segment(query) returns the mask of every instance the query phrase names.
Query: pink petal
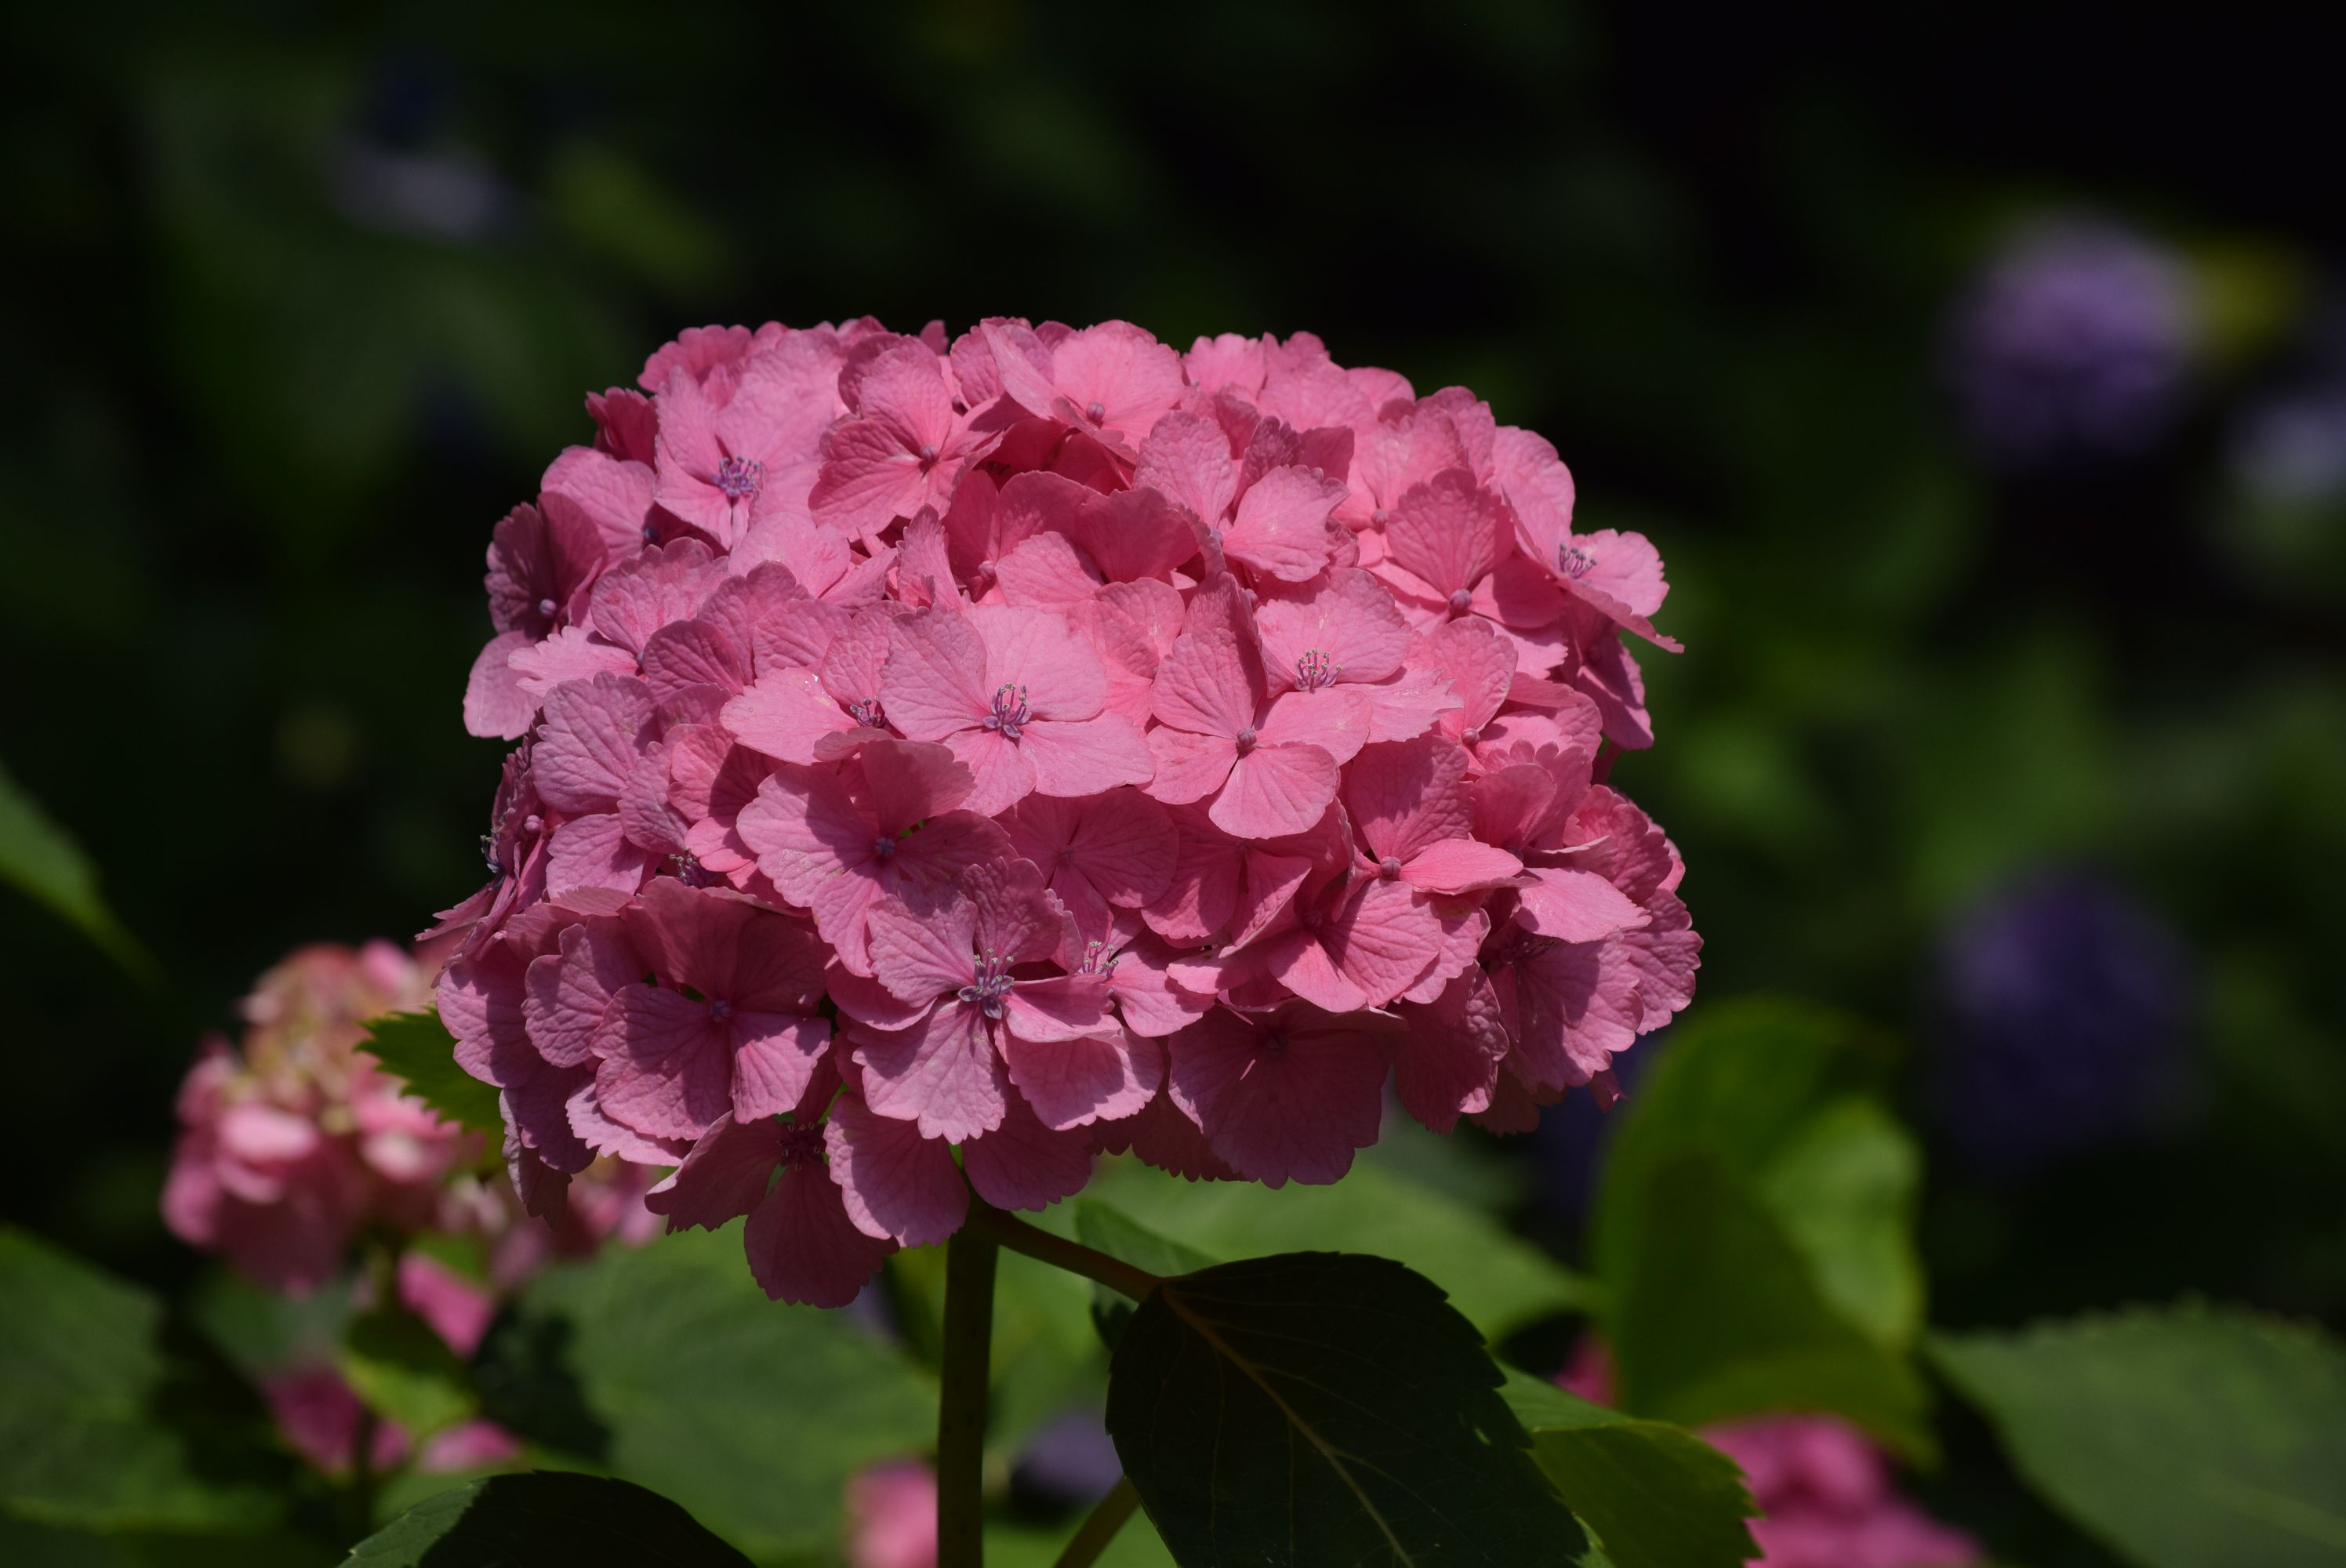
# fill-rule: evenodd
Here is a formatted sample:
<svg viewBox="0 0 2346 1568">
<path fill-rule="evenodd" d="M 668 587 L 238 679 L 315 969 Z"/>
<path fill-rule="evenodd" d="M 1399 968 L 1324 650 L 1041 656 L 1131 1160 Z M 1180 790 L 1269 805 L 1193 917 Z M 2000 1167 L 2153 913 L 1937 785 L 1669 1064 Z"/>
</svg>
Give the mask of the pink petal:
<svg viewBox="0 0 2346 1568">
<path fill-rule="evenodd" d="M 1268 838 L 1303 831 L 1317 822 L 1335 798 L 1339 779 L 1338 765 L 1326 750 L 1311 745 L 1260 745 L 1234 762 L 1227 782 L 1209 806 L 1209 818 L 1219 827 L 1242 839 Z"/>
<path fill-rule="evenodd" d="M 1309 1025 L 1310 1011 L 1286 1011 L 1260 1024 L 1219 1009 L 1169 1039 L 1168 1088 L 1175 1103 L 1204 1129 L 1212 1151 L 1243 1176 L 1277 1188 L 1291 1179 L 1313 1185 L 1335 1182 L 1350 1168 L 1354 1151 L 1376 1141 L 1387 1063 L 1378 1037 L 1324 1023 Z"/>
<path fill-rule="evenodd" d="M 1423 1124 L 1437 1133 L 1451 1133 L 1460 1115 L 1482 1112 L 1490 1106 L 1509 1042 L 1495 993 L 1483 970 L 1471 968 L 1450 983 L 1431 1004 L 1403 1003 L 1399 1010 L 1410 1030 L 1397 1054 L 1395 1089 L 1403 1106 Z"/>
<path fill-rule="evenodd" d="M 828 1020 L 795 1014 L 746 1011 L 737 1013 L 733 1023 L 736 1046 L 732 1102 L 736 1115 L 745 1118 L 781 1115 L 798 1103 L 828 1052 L 832 1030 Z"/>
<path fill-rule="evenodd" d="M 866 1103 L 882 1115 L 916 1122 L 923 1136 L 960 1142 L 999 1126 L 1007 1108 L 1008 1079 L 977 1008 L 947 998 L 919 1023 L 901 1033 L 886 1033 L 858 1027 L 848 1032 L 856 1063 L 863 1068 Z"/>
<path fill-rule="evenodd" d="M 651 1211 L 667 1217 L 670 1231 L 697 1227 L 713 1230 L 754 1209 L 766 1195 L 778 1161 L 780 1140 L 776 1125 L 769 1121 L 738 1122 L 729 1113 L 719 1118 L 697 1142 L 680 1166 L 646 1194 L 643 1204 Z"/>
<path fill-rule="evenodd" d="M 970 1184 L 986 1202 L 1003 1208 L 1039 1210 L 1082 1189 L 1090 1177 L 1093 1162 L 1092 1140 L 1087 1131 L 1055 1131 L 1046 1126 L 1027 1105 L 1015 1098 L 1001 1127 L 963 1145 L 963 1162 Z"/>
<path fill-rule="evenodd" d="M 1146 738 L 1151 759 L 1151 776 L 1145 789 L 1152 798 L 1168 804 L 1180 805 L 1199 799 L 1221 789 L 1239 756 L 1234 742 L 1225 735 L 1195 733 L 1162 726 L 1148 732 Z"/>
<path fill-rule="evenodd" d="M 669 702 L 696 687 L 711 687 L 729 696 L 739 691 L 750 677 L 750 657 L 726 630 L 705 620 L 697 619 L 673 624 L 655 634 L 646 646 L 642 660 L 643 675 L 656 702 Z"/>
<path fill-rule="evenodd" d="M 973 785 L 969 772 L 944 747 L 891 739 L 873 742 L 859 752 L 857 761 L 882 830 L 898 835 L 915 824 L 953 810 L 965 800 Z"/>
<path fill-rule="evenodd" d="M 1271 469 L 1252 485 L 1239 501 L 1235 517 L 1221 533 L 1221 547 L 1228 557 L 1273 577 L 1291 582 L 1307 581 L 1329 564 L 1331 547 L 1327 523 L 1347 492 L 1344 484 L 1301 467 Z"/>
<path fill-rule="evenodd" d="M 992 709 L 984 646 L 974 626 L 959 611 L 938 608 L 894 622 L 881 689 L 890 723 L 914 740 L 941 740 L 978 724 Z"/>
<path fill-rule="evenodd" d="M 597 1051 L 604 1058 L 596 1074 L 596 1094 L 604 1110 L 628 1126 L 655 1137 L 697 1137 L 731 1107 L 732 1066 L 729 1044 L 722 1029 L 711 1023 L 709 1007 L 665 986 L 630 985 L 615 997 L 597 1038 Z"/>
<path fill-rule="evenodd" d="M 624 938 L 616 921 L 597 921 L 574 925 L 563 931 L 559 953 L 548 953 L 533 960 L 528 968 L 524 1012 L 529 1042 L 544 1060 L 558 1067 L 580 1066 L 593 1060 L 595 1039 L 613 994 L 641 979 L 644 967 Z"/>
<path fill-rule="evenodd" d="M 857 728 L 857 720 L 846 714 L 831 697 L 813 670 L 788 667 L 763 674 L 754 684 L 725 704 L 720 721 L 746 746 L 781 761 L 812 765 L 817 759 L 816 744 L 825 737 Z"/>
<path fill-rule="evenodd" d="M 945 747 L 969 770 L 974 782 L 964 805 L 971 811 L 983 816 L 996 815 L 1027 796 L 1035 787 L 1035 771 L 1021 745 L 996 729 L 966 728 L 945 737 Z"/>
<path fill-rule="evenodd" d="M 1184 631 L 1158 668 L 1154 701 L 1155 718 L 1169 727 L 1199 734 L 1233 736 L 1253 725 L 1265 684 L 1261 658 L 1251 618 L 1234 582 L 1224 576 L 1200 590 L 1192 601 Z"/>
<path fill-rule="evenodd" d="M 1005 605 L 1024 608 L 1068 611 L 1089 603 L 1103 581 L 1072 541 L 1057 533 L 1035 535 L 1004 553 L 994 563 L 994 579 Z"/>
<path fill-rule="evenodd" d="M 556 828 L 546 843 L 546 877 L 548 896 L 558 897 L 586 888 L 607 888 L 629 895 L 641 887 L 658 858 L 627 840 L 620 817 L 615 813 L 600 813 L 575 818 Z"/>
<path fill-rule="evenodd" d="M 1122 786 L 1148 783 L 1157 770 L 1151 748 L 1137 726 L 1120 714 L 1105 714 L 1078 721 L 1033 720 L 1024 727 L 1017 745 L 1032 769 L 1033 789 L 1042 794 L 1059 797 L 1090 797 Z"/>
<path fill-rule="evenodd" d="M 875 1115 L 852 1093 L 835 1102 L 825 1135 L 832 1178 L 839 1185 L 849 1218 L 863 1234 L 909 1246 L 928 1246 L 944 1241 L 959 1228 L 967 1212 L 969 1189 L 946 1142 L 923 1136 L 912 1123 Z"/>
<path fill-rule="evenodd" d="M 1530 883 L 1520 890 L 1519 922 L 1539 934 L 1567 942 L 1596 942 L 1616 932 L 1646 925 L 1647 914 L 1604 877 L 1589 871 L 1537 867 L 1529 871 Z"/>
<path fill-rule="evenodd" d="M 821 1164 L 792 1165 L 750 1215 L 742 1235 L 752 1275 L 770 1298 L 786 1302 L 821 1307 L 842 1307 L 853 1300 L 894 1248 L 893 1243 L 867 1237 L 848 1217 L 837 1186 Z"/>
<path fill-rule="evenodd" d="M 1206 527 L 1219 526 L 1236 494 L 1236 469 L 1228 442 L 1218 423 L 1196 414 L 1178 412 L 1166 414 L 1153 427 L 1139 450 L 1137 465 L 1132 482 L 1136 490 L 1149 486 L 1188 511 Z"/>
<path fill-rule="evenodd" d="M 644 681 L 604 673 L 588 681 L 566 682 L 546 694 L 539 742 L 533 753 L 533 779 L 546 803 L 560 811 L 581 812 L 611 809 L 634 770 L 647 741 L 644 733 L 652 715 L 652 695 Z"/>
<path fill-rule="evenodd" d="M 1505 502 L 1477 485 L 1471 472 L 1450 468 L 1410 490 L 1392 511 L 1385 532 L 1392 561 L 1444 597 L 1471 587 L 1493 569 L 1512 545 L 1512 519 Z"/>
<path fill-rule="evenodd" d="M 1401 876 L 1407 884 L 1426 892 L 1453 897 L 1484 891 L 1509 882 L 1524 869 L 1516 856 L 1464 837 L 1443 839 L 1424 848 L 1404 864 Z"/>
<path fill-rule="evenodd" d="M 477 737 L 514 739 L 527 732 L 536 715 L 536 698 L 523 689 L 519 675 L 509 665 L 515 654 L 535 647 L 536 640 L 525 631 L 509 631 L 495 636 L 484 647 L 470 671 L 464 700 L 464 714 L 467 732 Z"/>
<path fill-rule="evenodd" d="M 1260 728 L 1260 738 L 1266 747 L 1301 745 L 1315 747 L 1330 755 L 1340 765 L 1351 761 L 1368 739 L 1372 706 L 1362 687 L 1337 685 L 1311 691 L 1290 691 L 1275 699 Z"/>
<path fill-rule="evenodd" d="M 972 983 L 977 938 L 976 906 L 958 897 L 941 908 L 914 911 L 892 897 L 873 905 L 868 919 L 870 952 L 874 978 L 892 994 L 910 1005 L 925 1003 Z"/>
<path fill-rule="evenodd" d="M 1258 608 L 1267 668 L 1275 688 L 1298 685 L 1298 666 L 1309 655 L 1319 654 L 1349 683 L 1379 682 L 1400 669 L 1413 634 L 1384 587 L 1369 573 L 1356 569 L 1332 571 L 1295 598 L 1267 597 Z"/>
</svg>

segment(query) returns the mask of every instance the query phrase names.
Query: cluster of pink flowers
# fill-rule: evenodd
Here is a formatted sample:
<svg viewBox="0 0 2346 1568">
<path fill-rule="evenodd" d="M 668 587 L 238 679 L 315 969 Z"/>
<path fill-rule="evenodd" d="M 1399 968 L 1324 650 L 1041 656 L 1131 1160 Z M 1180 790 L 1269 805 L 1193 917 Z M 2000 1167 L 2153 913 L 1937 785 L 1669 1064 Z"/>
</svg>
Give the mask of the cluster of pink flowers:
<svg viewBox="0 0 2346 1568">
<path fill-rule="evenodd" d="M 1974 1568 L 1986 1559 L 1973 1538 L 1932 1518 L 1899 1493 L 1882 1452 L 1854 1428 L 1834 1417 L 1780 1414 L 1705 1428 L 1702 1437 L 1739 1463 L 1761 1516 L 1749 1524 L 1766 1568 Z M 1595 1403 L 1612 1403 L 1614 1381 L 1609 1358 L 1600 1339 L 1583 1339 L 1567 1368 L 1555 1380 L 1560 1387 Z"/>
<path fill-rule="evenodd" d="M 640 1244 L 660 1223 L 643 1204 L 652 1173 L 627 1162 L 603 1160 L 543 1219 L 525 1217 L 511 1185 L 478 1179 L 483 1143 L 410 1095 L 363 1051 L 368 1021 L 429 1003 L 431 962 L 379 940 L 357 950 L 324 943 L 298 950 L 264 975 L 240 1010 L 248 1026 L 239 1048 L 219 1036 L 205 1041 L 181 1088 L 178 1107 L 182 1128 L 161 1201 L 167 1225 L 189 1244 L 222 1254 L 241 1273 L 265 1288 L 301 1296 L 352 1269 L 360 1240 L 370 1233 L 396 1249 L 423 1233 L 467 1235 L 482 1243 L 486 1278 L 476 1281 L 414 1251 L 402 1251 L 391 1287 L 457 1354 L 470 1358 L 487 1329 L 499 1294 L 515 1288 L 556 1257 L 586 1255 L 607 1238 Z M 395 1423 L 363 1424 L 361 1400 L 332 1366 L 321 1362 L 271 1369 L 262 1387 L 289 1443 L 323 1471 L 347 1469 L 366 1437 L 378 1469 L 410 1461 L 427 1470 L 460 1470 L 513 1457 L 518 1446 L 498 1427 L 474 1420 L 436 1434 L 417 1452 Z"/>
<path fill-rule="evenodd" d="M 1652 741 L 1627 632 L 1660 645 L 1661 562 L 1639 535 L 1572 530 L 1573 481 L 1553 448 L 1458 388 L 1419 398 L 1397 373 L 1338 367 L 1315 338 L 1202 338 L 1185 355 L 1122 321 L 1084 329 L 992 319 L 957 339 L 851 326 L 689 331 L 648 361 L 639 385 L 589 398 L 596 443 L 566 451 L 495 533 L 486 579 L 495 634 L 473 669 L 464 711 L 474 733 L 514 739 L 485 845 L 492 880 L 435 929 L 463 937 L 437 993 L 466 1070 L 502 1090 L 517 1182 L 536 1193 L 600 1155 L 678 1169 L 650 1200 L 677 1224 L 718 1226 L 740 1214 L 755 1276 L 776 1297 L 828 1304 L 848 1300 L 893 1247 L 942 1241 L 964 1218 L 970 1187 L 996 1206 L 1038 1208 L 1081 1187 L 1097 1150 L 1126 1151 L 1189 1176 L 1329 1183 L 1376 1136 L 1388 1081 L 1410 1113 L 1444 1132 L 1464 1114 L 1514 1130 L 1574 1086 L 1610 1095 L 1609 1059 L 1687 1003 L 1698 956 L 1668 839 L 1604 779 L 1617 751 Z"/>
</svg>

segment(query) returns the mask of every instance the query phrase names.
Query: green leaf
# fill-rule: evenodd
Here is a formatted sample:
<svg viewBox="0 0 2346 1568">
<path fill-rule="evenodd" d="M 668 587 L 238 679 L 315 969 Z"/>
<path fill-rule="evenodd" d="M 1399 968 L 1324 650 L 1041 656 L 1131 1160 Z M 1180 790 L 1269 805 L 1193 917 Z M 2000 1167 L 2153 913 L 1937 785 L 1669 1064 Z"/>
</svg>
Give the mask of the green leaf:
<svg viewBox="0 0 2346 1568">
<path fill-rule="evenodd" d="M 356 1568 L 430 1568 L 493 1563 L 499 1568 L 576 1568 L 586 1563 L 623 1563 L 654 1568 L 748 1568 L 750 1559 L 699 1524 L 687 1510 L 650 1491 L 622 1481 L 559 1472 L 536 1472 L 491 1478 L 448 1491 L 420 1503 L 352 1549 L 347 1561 Z"/>
<path fill-rule="evenodd" d="M 611 1247 L 589 1261 L 556 1267 L 535 1281 L 493 1328 L 474 1367 L 485 1413 L 529 1438 L 671 1497 L 760 1560 L 825 1548 L 837 1539 L 842 1486 L 855 1471 L 882 1457 L 924 1449 L 934 1438 L 935 1386 L 891 1348 L 842 1315 L 770 1302 L 748 1276 L 738 1224 L 719 1233 L 685 1232 L 637 1249 Z"/>
<path fill-rule="evenodd" d="M 14 885 L 70 922 L 126 969 L 143 978 L 151 972 L 152 962 L 116 919 L 98 894 L 97 871 L 69 835 L 0 767 L 0 881 Z"/>
<path fill-rule="evenodd" d="M 1086 1194 L 1148 1230 L 1206 1257 L 1232 1259 L 1307 1249 L 1352 1251 L 1391 1257 L 1443 1284 L 1454 1306 L 1494 1340 L 1556 1311 L 1587 1308 L 1593 1301 L 1592 1285 L 1484 1214 L 1363 1162 L 1340 1182 L 1324 1187 L 1291 1185 L 1276 1192 L 1253 1183 L 1189 1183 L 1131 1159 L 1103 1161 Z"/>
<path fill-rule="evenodd" d="M 371 1310 L 352 1321 L 336 1360 L 345 1379 L 366 1405 L 403 1427 L 416 1442 L 474 1414 L 478 1405 L 464 1365 L 425 1321 L 405 1307 L 393 1304 Z"/>
<path fill-rule="evenodd" d="M 267 1529 L 282 1512 L 291 1469 L 270 1442 L 264 1411 L 219 1359 L 168 1322 L 160 1301 L 22 1233 L 0 1229 L 0 1509 L 47 1525 L 110 1530 L 250 1532 Z"/>
<path fill-rule="evenodd" d="M 465 1073 L 455 1062 L 455 1041 L 433 1010 L 381 1015 L 366 1023 L 369 1037 L 362 1047 L 376 1057 L 386 1072 L 403 1081 L 408 1094 L 428 1105 L 444 1119 L 496 1140 L 505 1134 L 497 1090 Z"/>
<path fill-rule="evenodd" d="M 1210 1266 L 1217 1259 L 1157 1235 L 1106 1204 L 1086 1196 L 1075 1203 L 1076 1237 L 1086 1245 L 1160 1277 L 1185 1274 Z M 1092 1288 L 1092 1319 L 1101 1339 L 1113 1349 L 1131 1315 L 1135 1305 L 1119 1293 L 1096 1284 Z"/>
<path fill-rule="evenodd" d="M 1911 1231 L 1921 1163 L 1912 1138 L 1882 1103 L 1895 1051 L 1887 1038 L 1839 1013 L 1789 1002 L 1757 1000 L 1712 1006 L 1680 1028 L 1629 1105 L 1606 1162 L 1596 1219 L 1595 1257 L 1606 1290 L 1603 1314 L 1627 1410 L 1693 1425 L 1776 1409 L 1825 1410 L 1850 1417 L 1911 1457 L 1928 1457 L 1927 1388 L 1907 1358 L 1923 1314 L 1923 1278 Z"/>
<path fill-rule="evenodd" d="M 1277 1563 L 1297 1568 L 1443 1563 L 1525 1568 L 1589 1562 L 1590 1543 L 1532 1459 L 1529 1437 L 1498 1392 L 1503 1378 L 1474 1329 L 1426 1278 L 1385 1257 L 1313 1253 L 1250 1259 L 1168 1279 L 1138 1306 L 1112 1358 L 1107 1420 L 1125 1468 L 1166 1545 L 1183 1566 Z"/>
<path fill-rule="evenodd" d="M 1991 1419 L 2017 1468 L 2037 1491 L 2093 1533 L 2146 1568 L 2297 1568 L 2346 1563 L 2346 1349 L 2315 1331 L 2241 1312 L 2184 1306 L 2043 1325 L 2017 1334 L 1934 1335 L 1929 1345 L 1933 1360 L 1955 1389 Z"/>
<path fill-rule="evenodd" d="M 1544 1380 L 1512 1372 L 1504 1391 L 1511 1408 L 1533 1437 L 1535 1456 L 1573 1512 L 1596 1535 L 1615 1568 L 1737 1568 L 1760 1553 L 1743 1521 L 1759 1513 L 1736 1462 L 1680 1426 L 1631 1417 L 1577 1399 Z"/>
</svg>

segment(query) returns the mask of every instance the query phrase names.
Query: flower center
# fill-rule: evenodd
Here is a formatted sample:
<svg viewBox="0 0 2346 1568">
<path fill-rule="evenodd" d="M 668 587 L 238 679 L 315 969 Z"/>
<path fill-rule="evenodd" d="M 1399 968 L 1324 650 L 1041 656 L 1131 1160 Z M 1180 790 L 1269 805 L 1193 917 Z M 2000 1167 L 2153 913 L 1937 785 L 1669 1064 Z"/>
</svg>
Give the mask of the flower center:
<svg viewBox="0 0 2346 1568">
<path fill-rule="evenodd" d="M 1449 596 L 1448 604 L 1449 610 L 1454 616 L 1465 614 L 1472 605 L 1472 595 L 1468 589 L 1462 587 L 1455 590 Z"/>
<path fill-rule="evenodd" d="M 691 851 L 678 851 L 668 857 L 678 881 L 690 887 L 703 888 L 716 885 L 720 879 L 703 866 Z"/>
<path fill-rule="evenodd" d="M 1558 545 L 1558 568 L 1570 579 L 1577 581 L 1586 576 L 1596 565 L 1595 556 L 1567 540 Z"/>
<path fill-rule="evenodd" d="M 896 840 L 892 837 L 883 835 L 876 840 L 873 846 L 873 853 L 876 859 L 884 861 L 892 859 L 896 848 Z"/>
<path fill-rule="evenodd" d="M 824 1156 L 824 1136 L 820 1122 L 793 1123 L 782 1125 L 777 1150 L 779 1161 L 783 1168 L 821 1163 Z"/>
<path fill-rule="evenodd" d="M 882 728 L 886 724 L 881 700 L 876 697 L 852 700 L 847 704 L 846 711 L 860 726 L 870 728 Z"/>
<path fill-rule="evenodd" d="M 1298 683 L 1300 689 L 1309 692 L 1323 688 L 1334 683 L 1342 667 L 1333 662 L 1326 653 L 1318 649 L 1311 649 L 1300 656 L 1297 664 Z"/>
<path fill-rule="evenodd" d="M 1474 728 L 1463 730 L 1461 738 L 1463 743 L 1470 747 L 1479 745 L 1482 738 L 1482 731 L 1480 728 Z"/>
<path fill-rule="evenodd" d="M 984 722 L 985 728 L 998 730 L 1008 739 L 1018 740 L 1023 726 L 1031 719 L 1025 687 L 1022 685 L 1005 683 L 993 696 L 991 712 Z"/>
<path fill-rule="evenodd" d="M 933 443 L 925 443 L 920 447 L 919 457 L 924 467 L 934 463 L 939 455 L 939 447 Z"/>
<path fill-rule="evenodd" d="M 492 878 L 502 877 L 505 872 L 497 852 L 495 840 L 493 835 L 481 835 L 480 847 L 489 874 Z"/>
<path fill-rule="evenodd" d="M 762 484 L 762 464 L 755 460 L 729 454 L 717 467 L 713 480 L 716 486 L 732 504 L 757 494 Z"/>
<path fill-rule="evenodd" d="M 1086 942 L 1080 972 L 1112 976 L 1115 966 L 1121 955 L 1121 950 L 1097 939 Z"/>
<path fill-rule="evenodd" d="M 1103 422 L 1106 411 L 1103 403 L 1098 401 L 1093 401 L 1087 404 L 1085 412 L 1087 418 L 1091 423 L 1097 424 Z"/>
<path fill-rule="evenodd" d="M 1402 871 L 1402 863 L 1397 857 L 1389 855 L 1382 858 L 1379 863 L 1379 874 L 1383 880 L 1392 881 L 1398 880 Z"/>
<path fill-rule="evenodd" d="M 713 1023 L 722 1024 L 730 1021 L 734 1014 L 733 1005 L 729 1000 L 719 998 L 711 1001 L 709 1005 L 710 1018 Z"/>
<path fill-rule="evenodd" d="M 540 616 L 551 619 L 555 615 L 558 607 L 556 600 L 550 596 L 542 598 L 537 602 L 536 610 Z"/>
<path fill-rule="evenodd" d="M 1009 962 L 999 955 L 989 952 L 981 956 L 974 966 L 972 983 L 961 988 L 957 994 L 960 1001 L 975 1005 L 985 1017 L 997 1021 L 1004 1016 L 1006 998 L 1015 983 L 1008 973 Z"/>
</svg>

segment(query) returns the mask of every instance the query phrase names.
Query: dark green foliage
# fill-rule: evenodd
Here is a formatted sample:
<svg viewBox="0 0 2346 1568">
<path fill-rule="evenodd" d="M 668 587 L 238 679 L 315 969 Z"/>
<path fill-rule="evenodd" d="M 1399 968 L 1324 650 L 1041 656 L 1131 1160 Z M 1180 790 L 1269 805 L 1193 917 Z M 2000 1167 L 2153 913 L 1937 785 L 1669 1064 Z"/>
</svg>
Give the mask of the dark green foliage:
<svg viewBox="0 0 2346 1568">
<path fill-rule="evenodd" d="M 627 1481 L 558 1472 L 495 1476 L 427 1499 L 352 1549 L 347 1562 L 358 1568 L 570 1568 L 607 1562 L 653 1568 L 748 1568 L 749 1559 L 699 1524 L 688 1512 L 663 1497 Z"/>
<path fill-rule="evenodd" d="M 1515 1568 L 1592 1562 L 1590 1543 L 1532 1460 L 1528 1436 L 1498 1391 L 1504 1379 L 1472 1327 L 1429 1281 L 1389 1259 L 1335 1254 L 1293 1254 L 1218 1266 L 1168 1280 L 1141 1304 L 1120 1339 L 1112 1365 L 1107 1420 L 1125 1467 L 1166 1544 L 1184 1568 L 1227 1564 L 1486 1564 Z"/>
</svg>

